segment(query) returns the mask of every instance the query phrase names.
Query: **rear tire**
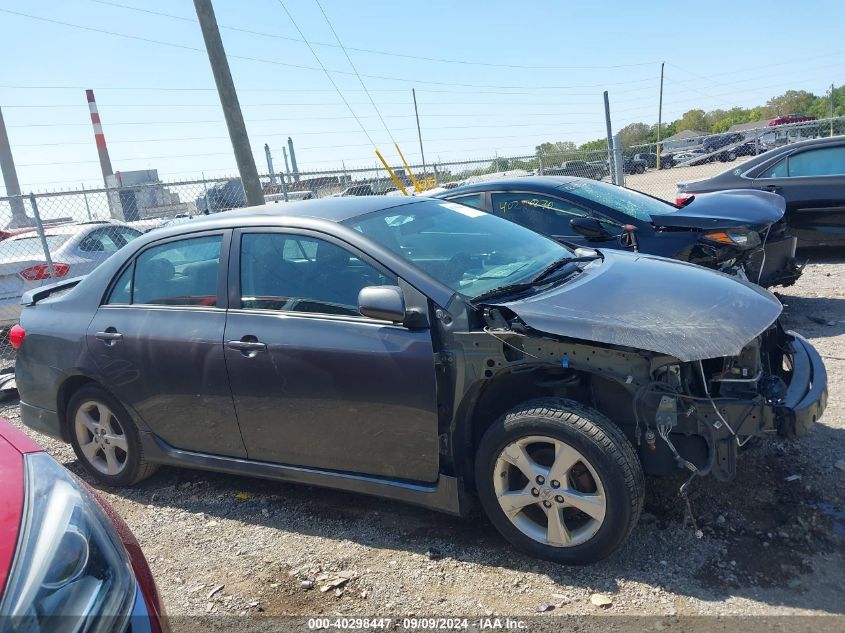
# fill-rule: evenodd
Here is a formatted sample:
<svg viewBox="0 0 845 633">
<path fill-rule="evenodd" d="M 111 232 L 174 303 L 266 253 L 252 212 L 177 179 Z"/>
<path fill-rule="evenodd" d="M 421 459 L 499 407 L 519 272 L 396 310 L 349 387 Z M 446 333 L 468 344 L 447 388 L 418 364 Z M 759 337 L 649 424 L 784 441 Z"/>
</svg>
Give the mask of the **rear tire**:
<svg viewBox="0 0 845 633">
<path fill-rule="evenodd" d="M 85 385 L 73 394 L 68 405 L 66 416 L 72 446 L 81 465 L 93 478 L 108 486 L 132 486 L 153 474 L 158 467 L 144 459 L 139 433 L 133 421 L 120 402 L 102 387 L 95 385 Z"/>
<path fill-rule="evenodd" d="M 497 530 L 520 551 L 535 557 L 565 564 L 589 564 L 605 558 L 618 548 L 636 525 L 643 507 L 644 477 L 640 463 L 632 447 L 620 429 L 599 412 L 571 400 L 545 399 L 526 402 L 514 408 L 486 431 L 477 449 L 475 469 L 476 485 L 482 506 Z"/>
</svg>

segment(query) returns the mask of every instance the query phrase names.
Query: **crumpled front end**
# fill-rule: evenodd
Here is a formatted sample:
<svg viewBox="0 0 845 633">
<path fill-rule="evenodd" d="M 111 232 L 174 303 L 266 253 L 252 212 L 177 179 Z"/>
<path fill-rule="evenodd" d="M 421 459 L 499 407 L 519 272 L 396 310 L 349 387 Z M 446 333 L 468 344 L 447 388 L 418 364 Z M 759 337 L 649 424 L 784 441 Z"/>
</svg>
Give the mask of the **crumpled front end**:
<svg viewBox="0 0 845 633">
<path fill-rule="evenodd" d="M 787 437 L 802 437 L 821 418 L 827 403 L 827 375 L 822 359 L 811 343 L 795 332 L 786 332 L 777 322 L 745 346 L 738 355 L 683 363 L 665 357 L 652 372 L 653 381 L 639 389 L 634 398 L 635 415 L 643 430 L 637 434 L 642 438 L 641 455 L 648 471 L 664 472 L 672 468 L 684 468 L 701 475 L 712 474 L 719 479 L 728 480 L 734 477 L 737 449 L 753 438 L 775 434 Z"/>
</svg>

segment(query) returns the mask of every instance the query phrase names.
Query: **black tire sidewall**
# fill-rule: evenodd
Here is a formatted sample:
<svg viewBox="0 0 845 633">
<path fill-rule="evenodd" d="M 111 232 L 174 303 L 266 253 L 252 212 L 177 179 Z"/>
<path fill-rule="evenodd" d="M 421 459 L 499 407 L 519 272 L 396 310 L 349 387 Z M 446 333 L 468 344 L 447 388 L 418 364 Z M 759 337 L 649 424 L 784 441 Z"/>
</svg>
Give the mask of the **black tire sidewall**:
<svg viewBox="0 0 845 633">
<path fill-rule="evenodd" d="M 142 454 L 139 434 L 135 425 L 128 413 L 119 401 L 102 387 L 90 385 L 81 388 L 72 396 L 68 405 L 66 417 L 71 444 L 79 462 L 87 473 L 96 480 L 106 485 L 115 487 L 132 485 L 136 481 L 141 465 L 141 458 Z M 126 437 L 128 446 L 126 467 L 117 475 L 109 475 L 101 472 L 91 465 L 81 450 L 75 431 L 75 416 L 80 406 L 85 402 L 93 400 L 101 402 L 109 408 L 116 417 Z"/>
<path fill-rule="evenodd" d="M 620 467 L 595 439 L 585 433 L 572 423 L 542 415 L 520 414 L 509 419 L 505 417 L 489 428 L 478 447 L 475 472 L 478 495 L 487 515 L 500 533 L 519 550 L 531 556 L 567 564 L 589 564 L 605 558 L 616 549 L 628 535 L 633 518 L 631 495 Z M 497 457 L 507 445 L 522 437 L 542 435 L 565 442 L 580 452 L 590 463 L 600 478 L 607 500 L 605 520 L 597 533 L 584 543 L 569 547 L 555 547 L 540 543 L 523 534 L 508 518 L 499 505 L 493 485 L 493 470 Z M 579 408 L 575 413 L 582 419 L 591 419 Z M 567 407 L 560 406 L 564 410 L 571 410 Z"/>
</svg>

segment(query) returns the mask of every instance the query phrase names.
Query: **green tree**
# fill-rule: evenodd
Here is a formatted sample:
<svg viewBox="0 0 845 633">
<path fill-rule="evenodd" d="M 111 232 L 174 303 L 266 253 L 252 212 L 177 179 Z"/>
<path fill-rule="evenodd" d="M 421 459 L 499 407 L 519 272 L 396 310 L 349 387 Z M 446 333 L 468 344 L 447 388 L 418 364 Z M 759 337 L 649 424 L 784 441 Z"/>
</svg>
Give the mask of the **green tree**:
<svg viewBox="0 0 845 633">
<path fill-rule="evenodd" d="M 811 93 L 803 90 L 788 90 L 784 94 L 770 98 L 766 105 L 771 117 L 789 114 L 799 114 L 806 113 L 817 99 L 817 97 Z"/>
<path fill-rule="evenodd" d="M 648 139 L 651 130 L 649 125 L 639 122 L 628 124 L 619 131 L 620 139 L 623 147 L 628 147 L 645 143 Z"/>
<path fill-rule="evenodd" d="M 576 150 L 577 148 L 576 144 L 570 141 L 559 141 L 553 143 L 549 142 L 543 143 L 535 148 L 537 154 L 539 155 L 543 154 L 548 155 L 559 154 Z"/>
<path fill-rule="evenodd" d="M 676 123 L 676 132 L 680 132 L 686 130 L 690 130 L 704 132 L 709 132 L 710 126 L 705 111 L 700 109 L 693 109 L 686 112 Z"/>
<path fill-rule="evenodd" d="M 607 139 L 603 138 L 587 142 L 579 146 L 578 149 L 584 151 L 607 150 Z"/>
</svg>

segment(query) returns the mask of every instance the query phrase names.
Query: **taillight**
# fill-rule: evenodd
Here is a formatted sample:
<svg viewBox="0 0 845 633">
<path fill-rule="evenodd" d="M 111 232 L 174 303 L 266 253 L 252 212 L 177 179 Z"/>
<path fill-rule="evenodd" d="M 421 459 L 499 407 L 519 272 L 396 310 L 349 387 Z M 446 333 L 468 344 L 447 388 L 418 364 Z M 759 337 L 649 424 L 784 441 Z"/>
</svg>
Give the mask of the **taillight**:
<svg viewBox="0 0 845 633">
<path fill-rule="evenodd" d="M 53 263 L 52 267 L 48 264 L 40 264 L 23 270 L 18 273 L 24 280 L 33 281 L 62 277 L 68 273 L 70 266 L 64 263 Z"/>
<path fill-rule="evenodd" d="M 19 350 L 22 346 L 26 335 L 26 330 L 19 324 L 15 324 L 10 330 L 8 336 L 10 342 L 12 346 L 15 350 Z"/>
<path fill-rule="evenodd" d="M 675 204 L 678 206 L 683 206 L 687 200 L 695 195 L 695 193 L 689 192 L 677 192 L 676 197 Z"/>
</svg>

